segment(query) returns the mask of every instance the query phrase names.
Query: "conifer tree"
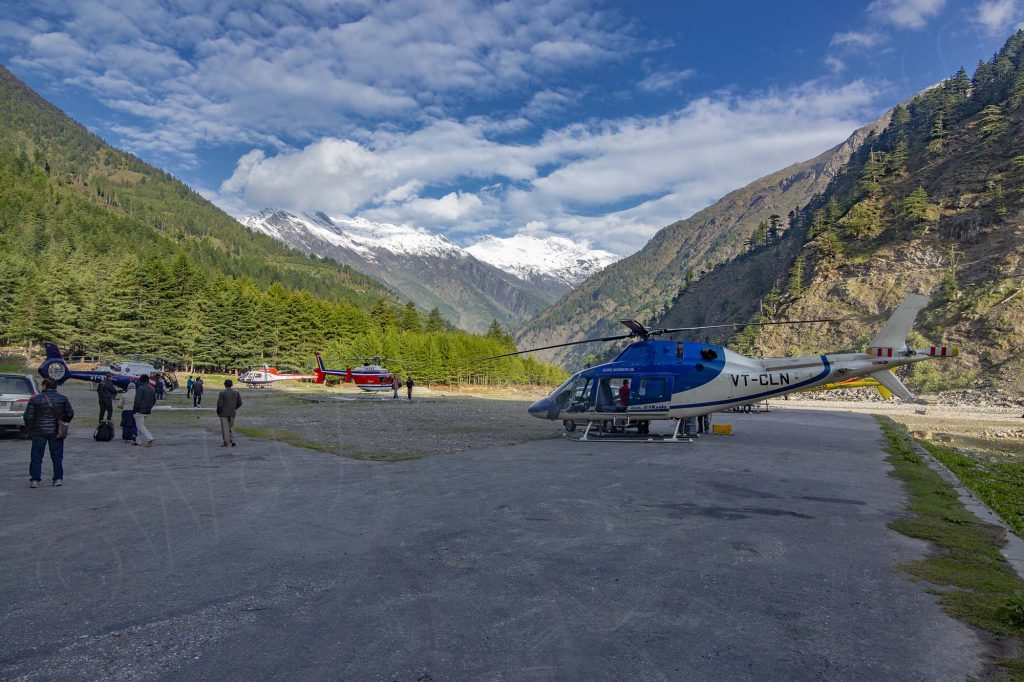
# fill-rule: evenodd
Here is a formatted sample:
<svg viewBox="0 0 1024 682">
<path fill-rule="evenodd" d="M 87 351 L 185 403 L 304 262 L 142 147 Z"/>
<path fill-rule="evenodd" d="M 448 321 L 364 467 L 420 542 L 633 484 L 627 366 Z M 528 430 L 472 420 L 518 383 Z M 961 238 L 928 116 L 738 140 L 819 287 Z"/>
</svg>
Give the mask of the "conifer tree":
<svg viewBox="0 0 1024 682">
<path fill-rule="evenodd" d="M 995 138 L 1003 134 L 1007 128 L 1007 123 L 1001 108 L 997 105 L 993 104 L 985 107 L 981 114 L 980 131 L 984 137 L 990 139 Z"/>
<path fill-rule="evenodd" d="M 439 332 L 444 330 L 445 324 L 438 307 L 435 307 L 429 312 L 425 327 L 426 332 Z"/>
</svg>

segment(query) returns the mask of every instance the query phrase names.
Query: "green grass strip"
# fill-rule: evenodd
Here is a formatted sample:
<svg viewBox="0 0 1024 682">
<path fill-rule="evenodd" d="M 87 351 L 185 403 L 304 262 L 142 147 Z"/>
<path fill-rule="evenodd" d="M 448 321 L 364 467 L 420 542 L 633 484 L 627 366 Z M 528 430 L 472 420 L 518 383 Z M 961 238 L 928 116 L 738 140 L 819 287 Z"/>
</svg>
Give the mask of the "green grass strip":
<svg viewBox="0 0 1024 682">
<path fill-rule="evenodd" d="M 1006 522 L 1017 535 L 1024 536 L 1024 462 L 1005 459 L 997 459 L 988 461 L 970 457 L 953 448 L 923 440 L 918 440 L 929 453 L 951 470 L 964 485 L 979 499 Z"/>
<path fill-rule="evenodd" d="M 911 437 L 887 417 L 877 417 L 888 444 L 889 461 L 893 467 L 892 475 L 903 482 L 909 497 L 911 514 L 890 523 L 891 528 L 907 536 L 930 541 L 939 550 L 921 559 L 899 565 L 896 569 L 917 579 L 931 583 L 940 603 L 949 614 L 997 637 L 1012 639 L 1018 648 L 1024 643 L 1024 584 L 998 550 L 1005 544 L 1005 531 L 1000 527 L 982 522 L 961 504 L 953 487 L 934 471 L 914 449 Z M 995 660 L 997 678 L 1024 680 L 1024 657 Z"/>
</svg>

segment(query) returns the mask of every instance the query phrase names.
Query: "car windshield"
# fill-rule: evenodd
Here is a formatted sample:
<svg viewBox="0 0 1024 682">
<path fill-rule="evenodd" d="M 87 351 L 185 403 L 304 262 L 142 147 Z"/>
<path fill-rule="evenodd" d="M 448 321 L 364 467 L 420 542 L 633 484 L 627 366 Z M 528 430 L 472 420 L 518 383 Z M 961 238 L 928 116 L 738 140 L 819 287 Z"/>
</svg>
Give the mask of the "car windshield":
<svg viewBox="0 0 1024 682">
<path fill-rule="evenodd" d="M 5 394 L 26 394 L 30 395 L 34 393 L 34 388 L 28 378 L 21 376 L 6 376 L 0 375 L 0 393 Z"/>
</svg>

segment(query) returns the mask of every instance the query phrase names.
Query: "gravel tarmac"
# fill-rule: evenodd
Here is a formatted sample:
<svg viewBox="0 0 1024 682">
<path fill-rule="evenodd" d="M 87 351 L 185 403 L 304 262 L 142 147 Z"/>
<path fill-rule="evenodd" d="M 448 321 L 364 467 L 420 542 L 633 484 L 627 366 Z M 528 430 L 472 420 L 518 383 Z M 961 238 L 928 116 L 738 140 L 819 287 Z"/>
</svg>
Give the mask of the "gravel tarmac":
<svg viewBox="0 0 1024 682">
<path fill-rule="evenodd" d="M 174 396 L 149 420 L 158 445 L 144 448 L 91 440 L 95 396 L 75 385 L 69 391 L 78 411 L 66 459 L 66 486 L 28 489 L 26 442 L 0 439 L 0 604 L 0 680 L 399 680 L 959 680 L 981 673 L 987 646 L 969 627 L 945 615 L 926 586 L 901 577 L 894 567 L 927 554 L 929 547 L 887 528 L 905 510 L 906 496 L 890 472 L 875 420 L 855 413 L 798 410 L 729 416 L 737 435 L 680 443 L 580 443 L 562 437 L 560 427 L 525 415 L 526 402 L 457 398 L 394 403 L 311 403 L 288 391 L 246 391 L 239 422 L 277 431 L 274 440 L 240 434 L 237 448 L 221 448 L 213 411 L 185 409 L 183 396 Z M 295 448 L 293 431 L 321 439 Z"/>
</svg>

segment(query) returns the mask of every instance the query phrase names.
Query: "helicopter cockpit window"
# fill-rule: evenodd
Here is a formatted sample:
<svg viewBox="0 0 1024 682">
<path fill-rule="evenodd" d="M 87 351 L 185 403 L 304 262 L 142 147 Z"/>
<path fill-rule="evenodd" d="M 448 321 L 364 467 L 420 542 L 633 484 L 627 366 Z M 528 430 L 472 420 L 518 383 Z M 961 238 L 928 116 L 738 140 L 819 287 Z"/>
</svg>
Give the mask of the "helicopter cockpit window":
<svg viewBox="0 0 1024 682">
<path fill-rule="evenodd" d="M 620 402 L 619 395 L 619 391 L 623 384 L 625 377 L 606 377 L 600 379 L 597 388 L 596 409 L 600 412 L 625 412 L 627 408 Z"/>
<path fill-rule="evenodd" d="M 704 348 L 700 353 L 702 358 L 707 361 L 711 361 L 716 360 L 718 356 L 717 352 L 709 348 Z"/>
</svg>

